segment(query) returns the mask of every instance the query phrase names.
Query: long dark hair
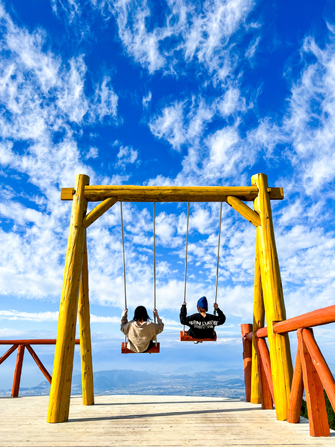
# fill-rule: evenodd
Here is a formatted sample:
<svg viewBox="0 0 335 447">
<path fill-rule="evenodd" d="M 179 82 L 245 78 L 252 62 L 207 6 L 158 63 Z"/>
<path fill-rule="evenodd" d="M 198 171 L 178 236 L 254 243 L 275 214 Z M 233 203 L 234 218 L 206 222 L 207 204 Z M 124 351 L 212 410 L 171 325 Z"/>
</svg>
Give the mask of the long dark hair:
<svg viewBox="0 0 335 447">
<path fill-rule="evenodd" d="M 139 306 L 135 309 L 133 321 L 146 321 L 150 320 L 150 317 L 148 315 L 146 308 L 143 306 Z"/>
</svg>

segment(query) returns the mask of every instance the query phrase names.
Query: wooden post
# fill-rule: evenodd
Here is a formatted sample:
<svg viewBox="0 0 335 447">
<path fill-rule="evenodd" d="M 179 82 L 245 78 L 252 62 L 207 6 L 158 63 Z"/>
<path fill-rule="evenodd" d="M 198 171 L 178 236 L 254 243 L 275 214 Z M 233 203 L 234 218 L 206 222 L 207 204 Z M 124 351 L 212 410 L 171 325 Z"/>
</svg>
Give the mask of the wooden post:
<svg viewBox="0 0 335 447">
<path fill-rule="evenodd" d="M 250 402 L 257 404 L 261 403 L 261 399 L 258 367 L 257 360 L 257 354 L 255 332 L 260 328 L 264 327 L 264 309 L 262 288 L 261 281 L 261 274 L 259 262 L 259 254 L 260 236 L 259 231 L 256 231 L 256 242 L 255 265 L 254 288 L 253 320 L 253 329 L 252 352 L 252 361 L 251 384 L 251 397 Z"/>
<path fill-rule="evenodd" d="M 302 368 L 301 363 L 299 345 L 296 356 L 294 372 L 293 376 L 291 393 L 289 405 L 289 411 L 287 421 L 290 423 L 299 423 L 300 421 L 302 403 L 304 387 L 303 386 Z"/>
<path fill-rule="evenodd" d="M 329 437 L 330 433 L 326 407 L 322 383 L 315 368 L 311 357 L 306 346 L 302 332 L 308 329 L 298 329 L 297 333 L 300 356 L 302 367 L 303 378 L 310 429 L 310 435 L 316 437 Z"/>
<path fill-rule="evenodd" d="M 273 400 L 270 387 L 262 357 L 259 351 L 259 340 L 261 339 L 256 339 L 256 343 L 255 344 L 257 352 L 258 362 L 259 378 L 261 393 L 261 399 L 262 409 L 273 409 Z"/>
<path fill-rule="evenodd" d="M 76 324 L 83 255 L 85 232 L 83 225 L 83 220 L 86 214 L 87 204 L 84 194 L 85 185 L 89 185 L 89 177 L 85 175 L 77 175 L 73 200 L 68 243 L 66 257 L 62 292 L 59 315 L 57 337 L 50 395 L 47 422 L 52 423 L 68 421 L 70 401 L 72 374 L 75 342 Z"/>
<path fill-rule="evenodd" d="M 83 405 L 94 405 L 94 399 L 93 374 L 91 341 L 90 322 L 89 297 L 89 287 L 88 266 L 86 233 L 85 238 L 82 271 L 78 308 L 79 324 L 80 340 L 81 360 L 82 382 L 82 393 Z"/>
<path fill-rule="evenodd" d="M 19 345 L 16 360 L 12 390 L 11 397 L 18 397 L 21 377 L 22 367 L 24 354 L 24 350 L 25 346 L 23 345 Z"/>
<path fill-rule="evenodd" d="M 244 375 L 245 385 L 246 397 L 246 401 L 250 403 L 251 385 L 251 373 L 252 351 L 252 343 L 246 338 L 246 334 L 252 331 L 252 324 L 242 324 L 241 327 L 242 338 L 243 348 L 243 357 Z"/>
<path fill-rule="evenodd" d="M 51 384 L 52 380 L 52 378 L 35 352 L 32 347 L 28 344 L 26 347 L 28 351 L 29 352 L 39 368 L 49 383 Z"/>
<path fill-rule="evenodd" d="M 256 228 L 260 233 L 261 246 L 259 251 L 260 257 L 261 276 L 267 325 L 273 384 L 275 401 L 276 415 L 278 420 L 286 420 L 288 415 L 289 402 L 293 370 L 288 334 L 281 335 L 273 333 L 273 322 L 285 320 L 286 314 L 278 259 L 273 226 L 268 184 L 267 177 L 265 174 L 257 174 L 252 177 L 252 184 L 258 186 L 258 200 L 254 201 L 255 211 L 259 212 L 261 220 L 261 226 Z"/>
</svg>

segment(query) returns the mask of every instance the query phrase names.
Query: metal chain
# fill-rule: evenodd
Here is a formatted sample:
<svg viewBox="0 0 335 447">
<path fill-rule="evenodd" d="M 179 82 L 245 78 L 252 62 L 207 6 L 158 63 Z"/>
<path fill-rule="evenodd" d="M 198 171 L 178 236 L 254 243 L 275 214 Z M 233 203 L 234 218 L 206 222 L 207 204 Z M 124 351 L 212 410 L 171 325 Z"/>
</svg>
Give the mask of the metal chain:
<svg viewBox="0 0 335 447">
<path fill-rule="evenodd" d="M 156 253 L 155 234 L 155 202 L 153 202 L 153 241 L 154 251 L 153 255 L 154 259 L 154 310 L 156 310 Z M 157 346 L 157 336 L 155 336 L 155 346 Z M 154 312 L 154 323 L 156 323 L 156 316 Z"/>
</svg>

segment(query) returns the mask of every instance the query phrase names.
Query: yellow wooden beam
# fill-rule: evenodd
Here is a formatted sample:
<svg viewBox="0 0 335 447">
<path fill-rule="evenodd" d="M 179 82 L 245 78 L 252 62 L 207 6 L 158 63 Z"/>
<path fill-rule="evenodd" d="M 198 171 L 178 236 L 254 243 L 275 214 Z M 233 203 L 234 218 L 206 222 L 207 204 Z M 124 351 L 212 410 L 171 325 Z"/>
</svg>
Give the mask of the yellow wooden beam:
<svg viewBox="0 0 335 447">
<path fill-rule="evenodd" d="M 259 217 L 258 213 L 257 213 L 251 209 L 239 199 L 236 197 L 232 196 L 228 196 L 226 199 L 227 203 L 241 215 L 250 222 L 256 227 L 261 225 L 260 217 Z"/>
<path fill-rule="evenodd" d="M 83 226 L 83 219 L 86 213 L 87 205 L 87 201 L 84 196 L 84 188 L 89 182 L 89 177 L 85 175 L 77 175 L 76 180 L 75 193 L 73 197 L 69 236 L 65 264 L 65 268 L 59 314 L 57 337 L 51 386 L 47 422 L 53 423 L 64 422 L 68 420 L 70 401 L 72 374 L 75 343 L 75 338 L 79 292 L 80 286 L 85 234 L 85 230 Z"/>
<path fill-rule="evenodd" d="M 258 190 L 257 186 L 241 187 L 210 187 L 206 186 L 194 187 L 180 187 L 173 186 L 169 187 L 153 186 L 134 186 L 130 185 L 116 186 L 89 186 L 85 187 L 85 198 L 89 201 L 102 201 L 108 198 L 114 198 L 118 201 L 131 202 L 188 202 L 218 202 L 225 201 L 227 196 L 233 196 L 245 201 L 252 201 L 258 196 Z M 269 188 L 269 196 L 271 200 L 282 200 L 284 196 L 282 188 Z M 72 200 L 75 193 L 75 188 L 61 188 L 61 200 Z"/>
<path fill-rule="evenodd" d="M 273 334 L 273 322 L 285 320 L 286 314 L 280 272 L 274 233 L 270 200 L 269 196 L 267 176 L 264 174 L 257 174 L 252 177 L 252 184 L 257 186 L 259 190 L 258 200 L 254 202 L 255 210 L 258 211 L 261 219 L 261 225 L 257 229 L 260 234 L 260 258 L 261 276 L 264 300 L 264 304 L 267 324 L 272 376 L 274 392 L 276 414 L 278 420 L 286 420 L 288 415 L 289 400 L 293 370 L 288 334 L 283 335 Z"/>
<path fill-rule="evenodd" d="M 117 202 L 117 199 L 113 198 L 108 198 L 94 208 L 84 219 L 83 224 L 84 228 L 88 227 L 100 217 L 111 207 Z"/>
<path fill-rule="evenodd" d="M 80 342 L 81 360 L 82 384 L 82 393 L 83 405 L 94 405 L 93 371 L 91 339 L 90 322 L 89 295 L 89 286 L 88 267 L 87 250 L 86 233 L 85 235 L 85 239 L 82 270 L 80 291 L 79 296 L 78 309 Z"/>
<path fill-rule="evenodd" d="M 251 388 L 251 397 L 250 402 L 256 404 L 261 403 L 260 384 L 259 377 L 257 353 L 256 344 L 255 333 L 259 328 L 264 327 L 264 316 L 265 318 L 264 308 L 262 288 L 261 281 L 261 274 L 259 260 L 260 233 L 257 228 L 256 233 L 255 267 L 254 284 L 253 322 L 252 354 Z"/>
</svg>

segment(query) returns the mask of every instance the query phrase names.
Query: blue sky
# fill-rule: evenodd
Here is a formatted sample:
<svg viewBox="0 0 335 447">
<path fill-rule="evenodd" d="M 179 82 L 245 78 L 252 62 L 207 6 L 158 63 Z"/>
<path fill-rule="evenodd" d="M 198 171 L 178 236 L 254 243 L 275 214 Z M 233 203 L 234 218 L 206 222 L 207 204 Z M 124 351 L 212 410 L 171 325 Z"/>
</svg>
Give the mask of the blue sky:
<svg viewBox="0 0 335 447">
<path fill-rule="evenodd" d="M 2 254 L 0 261 L 0 338 L 55 338 L 71 206 L 70 202 L 60 202 L 60 187 L 72 187 L 77 173 L 89 174 L 91 184 L 176 185 L 249 185 L 252 174 L 265 172 L 271 186 L 283 186 L 286 200 L 272 203 L 277 244 L 288 317 L 334 304 L 335 274 L 334 250 L 335 94 L 335 29 L 334 2 L 223 0 L 190 1 L 74 0 L 17 0 L 0 3 L 1 66 L 0 71 L 0 239 Z M 157 303 L 166 326 L 161 338 L 161 356 L 120 356 L 119 320 L 123 304 L 122 254 L 119 204 L 115 206 L 89 228 L 88 235 L 94 369 L 98 370 L 129 368 L 172 372 L 181 368 L 190 371 L 242 367 L 240 324 L 252 322 L 255 228 L 224 203 L 218 301 L 228 320 L 219 331 L 219 342 L 200 346 L 179 343 L 178 314 L 183 295 L 186 218 L 186 203 L 156 205 L 157 253 Z M 128 296 L 130 312 L 140 303 L 152 308 L 153 297 L 152 204 L 124 204 Z M 190 216 L 188 296 L 189 311 L 194 311 L 196 300 L 203 295 L 214 301 L 219 204 L 191 204 Z M 335 369 L 333 349 L 334 326 L 316 329 L 315 335 L 331 367 Z M 43 380 L 27 356 L 22 385 L 36 384 Z M 15 355 L 1 366 L 2 388 L 11 386 Z M 52 367 L 52 347 L 37 350 L 50 371 Z M 74 370 L 79 370 L 79 356 L 77 351 Z M 295 355 L 296 341 L 293 335 L 292 351 Z"/>
</svg>

